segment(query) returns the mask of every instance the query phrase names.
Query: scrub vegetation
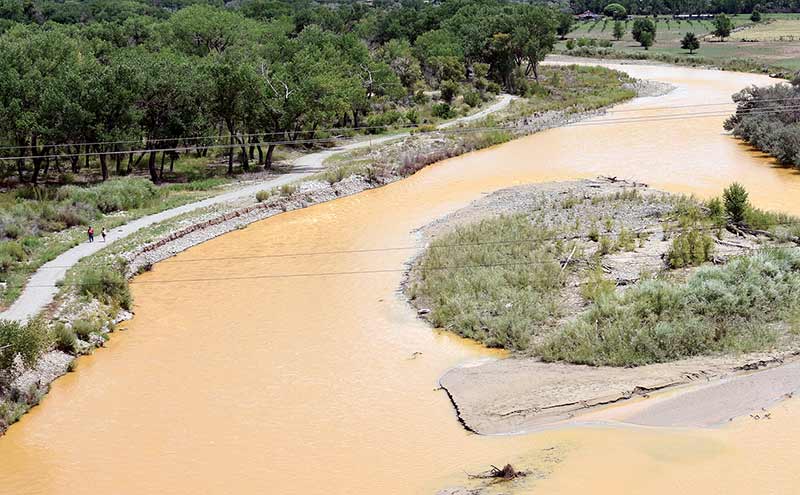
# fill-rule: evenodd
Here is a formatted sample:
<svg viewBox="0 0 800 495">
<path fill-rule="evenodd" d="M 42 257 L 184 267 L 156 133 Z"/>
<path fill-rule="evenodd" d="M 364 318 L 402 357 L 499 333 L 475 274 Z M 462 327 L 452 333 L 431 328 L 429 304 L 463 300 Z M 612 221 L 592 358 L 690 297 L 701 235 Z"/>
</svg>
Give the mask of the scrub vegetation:
<svg viewBox="0 0 800 495">
<path fill-rule="evenodd" d="M 790 231 L 800 219 L 758 210 L 749 204 L 745 189 L 735 183 L 720 197 L 703 203 L 692 198 L 623 192 L 612 195 L 594 195 L 585 191 L 541 203 L 528 212 L 485 219 L 456 227 L 432 241 L 410 274 L 409 296 L 433 324 L 492 346 L 533 354 L 544 360 L 596 365 L 634 366 L 675 360 L 702 354 L 748 352 L 779 345 L 792 337 L 800 293 L 800 252 L 791 247 L 798 238 Z M 597 218 L 604 210 L 610 216 Z M 631 264 L 638 272 L 630 275 Z"/>
<path fill-rule="evenodd" d="M 737 112 L 725 122 L 725 128 L 754 147 L 771 155 L 782 165 L 800 169 L 800 111 L 794 110 L 800 99 L 800 72 L 790 84 L 779 84 L 768 87 L 749 87 L 732 96 L 737 105 Z"/>
</svg>

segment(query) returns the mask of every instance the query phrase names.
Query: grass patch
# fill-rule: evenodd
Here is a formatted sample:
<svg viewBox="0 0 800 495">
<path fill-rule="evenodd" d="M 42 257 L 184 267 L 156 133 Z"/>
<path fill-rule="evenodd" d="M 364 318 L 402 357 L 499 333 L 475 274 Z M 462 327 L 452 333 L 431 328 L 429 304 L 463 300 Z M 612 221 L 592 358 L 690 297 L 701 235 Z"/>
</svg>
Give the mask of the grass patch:
<svg viewBox="0 0 800 495">
<path fill-rule="evenodd" d="M 95 298 L 107 304 L 117 305 L 122 308 L 126 309 L 130 309 L 132 301 L 127 280 L 124 275 L 124 269 L 119 269 L 119 267 L 108 267 L 86 266 L 81 272 L 77 274 L 77 284 L 78 292 L 83 295 Z"/>
<path fill-rule="evenodd" d="M 11 369 L 15 356 L 19 355 L 25 365 L 30 366 L 34 364 L 38 358 L 49 346 L 50 341 L 46 326 L 41 319 L 36 319 L 24 324 L 0 320 L 0 371 Z"/>
<path fill-rule="evenodd" d="M 430 305 L 432 324 L 482 342 L 487 346 L 521 350 L 528 347 L 532 336 L 538 327 L 558 314 L 557 296 L 561 286 L 560 267 L 553 247 L 542 242 L 474 245 L 487 239 L 539 239 L 548 236 L 548 231 L 532 224 L 526 215 L 514 215 L 459 228 L 433 242 L 416 269 L 418 280 L 412 288 L 411 295 Z"/>
<path fill-rule="evenodd" d="M 600 295 L 589 310 L 548 339 L 537 351 L 545 359 L 551 361 L 562 360 L 580 364 L 625 366 L 663 362 L 701 354 L 717 352 L 739 352 L 759 349 L 775 341 L 776 333 L 769 325 L 787 316 L 800 301 L 800 254 L 788 250 L 776 249 L 732 260 L 723 267 L 702 267 L 685 282 L 661 280 L 647 280 L 621 294 L 610 292 Z"/>
</svg>

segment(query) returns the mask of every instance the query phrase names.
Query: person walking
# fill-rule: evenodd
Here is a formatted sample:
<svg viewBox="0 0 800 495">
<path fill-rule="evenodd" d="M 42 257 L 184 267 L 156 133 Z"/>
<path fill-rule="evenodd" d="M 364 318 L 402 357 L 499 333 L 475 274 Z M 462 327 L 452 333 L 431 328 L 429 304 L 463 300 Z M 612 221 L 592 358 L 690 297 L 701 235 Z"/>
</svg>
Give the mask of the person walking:
<svg viewBox="0 0 800 495">
<path fill-rule="evenodd" d="M 107 232 L 105 228 L 106 227 L 102 227 L 101 232 L 102 240 L 105 244 L 106 240 Z"/>
<path fill-rule="evenodd" d="M 92 226 L 89 226 L 87 233 L 88 235 L 88 242 L 92 243 L 94 240 L 94 230 Z"/>
</svg>

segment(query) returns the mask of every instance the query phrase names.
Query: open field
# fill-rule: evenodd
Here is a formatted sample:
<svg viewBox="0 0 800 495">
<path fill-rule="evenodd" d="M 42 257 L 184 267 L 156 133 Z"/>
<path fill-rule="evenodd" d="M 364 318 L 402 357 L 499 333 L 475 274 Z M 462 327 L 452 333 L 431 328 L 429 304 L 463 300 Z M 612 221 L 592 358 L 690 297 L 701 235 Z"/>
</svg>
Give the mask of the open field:
<svg viewBox="0 0 800 495">
<path fill-rule="evenodd" d="M 654 58 L 660 55 L 685 55 L 688 63 L 692 57 L 698 58 L 698 64 L 713 63 L 724 63 L 734 58 L 751 60 L 772 66 L 793 70 L 800 70 L 800 14 L 763 14 L 764 21 L 757 24 L 750 22 L 749 15 L 741 14 L 732 17 L 736 29 L 727 40 L 723 42 L 716 39 L 710 34 L 713 29 L 713 21 L 697 20 L 677 20 L 663 16 L 657 20 L 657 36 L 654 44 L 647 52 L 631 37 L 632 19 L 625 21 L 626 33 L 620 41 L 613 41 L 613 20 L 579 22 L 568 37 L 577 39 L 584 38 L 613 42 L 612 50 L 628 57 L 632 56 Z M 688 32 L 694 32 L 701 40 L 700 49 L 691 57 L 686 50 L 681 49 L 680 40 Z M 561 49 L 566 49 L 566 42 L 562 41 L 557 46 Z"/>
</svg>

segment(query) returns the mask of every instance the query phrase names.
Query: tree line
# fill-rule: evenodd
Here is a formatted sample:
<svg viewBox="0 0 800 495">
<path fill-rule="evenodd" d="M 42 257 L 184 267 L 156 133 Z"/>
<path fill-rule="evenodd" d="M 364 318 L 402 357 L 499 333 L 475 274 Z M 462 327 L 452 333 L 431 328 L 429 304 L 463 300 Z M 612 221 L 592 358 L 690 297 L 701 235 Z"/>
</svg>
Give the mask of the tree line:
<svg viewBox="0 0 800 495">
<path fill-rule="evenodd" d="M 733 99 L 738 104 L 736 113 L 725 122 L 725 128 L 754 147 L 775 157 L 780 164 L 800 168 L 800 106 L 800 72 L 790 84 L 783 83 L 767 87 L 751 86 L 734 95 Z"/>
<path fill-rule="evenodd" d="M 162 180 L 165 164 L 177 158 L 173 148 L 188 146 L 201 155 L 222 136 L 228 149 L 228 172 L 233 174 L 235 160 L 245 172 L 255 166 L 271 167 L 275 142 L 297 142 L 317 137 L 331 127 L 363 127 L 366 118 L 401 106 L 408 107 L 425 100 L 427 90 L 438 89 L 451 96 L 466 84 L 478 91 L 526 93 L 529 78 L 538 78 L 538 65 L 553 48 L 560 19 L 567 15 L 554 7 L 497 0 L 446 0 L 440 3 L 410 2 L 369 6 L 357 2 L 326 5 L 303 1 L 243 0 L 234 8 L 223 7 L 222 2 L 107 0 L 64 1 L 0 0 L 0 157 L 18 159 L 1 161 L 3 177 L 16 176 L 20 182 L 38 183 L 51 167 L 76 172 L 88 166 L 98 166 L 102 178 L 125 174 L 145 165 L 153 182 Z"/>
<path fill-rule="evenodd" d="M 728 14 L 751 13 L 754 9 L 763 12 L 800 12 L 800 0 L 776 0 L 772 1 L 756 0 L 570 0 L 571 11 L 579 13 L 589 10 L 596 13 L 602 13 L 607 4 L 613 2 L 622 5 L 630 15 L 647 15 L 662 14 L 666 15 L 679 14 L 715 14 L 724 13 Z"/>
</svg>

